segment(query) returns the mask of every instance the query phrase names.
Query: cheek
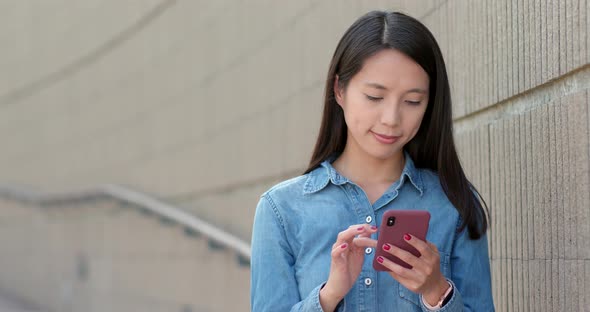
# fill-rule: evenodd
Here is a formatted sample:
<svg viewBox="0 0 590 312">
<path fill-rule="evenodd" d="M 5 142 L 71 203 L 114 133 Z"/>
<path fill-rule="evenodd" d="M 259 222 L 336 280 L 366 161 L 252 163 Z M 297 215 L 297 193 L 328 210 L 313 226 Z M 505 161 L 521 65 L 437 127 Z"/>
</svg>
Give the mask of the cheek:
<svg viewBox="0 0 590 312">
<path fill-rule="evenodd" d="M 361 106 L 363 103 L 348 105 L 344 111 L 344 115 L 347 126 L 349 127 L 351 132 L 355 132 L 364 131 L 370 128 L 372 124 L 372 114 L 370 110 L 365 109 Z"/>
<path fill-rule="evenodd" d="M 354 133 L 358 132 L 359 128 L 362 127 L 362 119 L 358 114 L 353 111 L 346 111 L 345 114 L 345 121 L 347 126 L 349 130 L 350 131 Z"/>
</svg>

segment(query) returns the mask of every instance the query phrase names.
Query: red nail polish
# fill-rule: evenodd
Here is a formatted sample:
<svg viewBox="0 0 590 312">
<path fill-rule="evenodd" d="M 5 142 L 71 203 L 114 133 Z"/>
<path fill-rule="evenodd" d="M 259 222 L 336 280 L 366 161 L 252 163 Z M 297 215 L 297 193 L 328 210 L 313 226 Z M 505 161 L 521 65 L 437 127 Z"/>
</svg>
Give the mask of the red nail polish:
<svg viewBox="0 0 590 312">
<path fill-rule="evenodd" d="M 405 240 L 408 241 L 412 238 L 411 237 L 409 234 L 405 234 L 404 237 Z"/>
<path fill-rule="evenodd" d="M 365 228 L 364 227 L 361 227 L 357 228 L 357 231 L 361 231 Z"/>
<path fill-rule="evenodd" d="M 384 244 L 383 247 L 383 249 L 387 251 L 391 249 L 391 246 L 388 244 Z"/>
<path fill-rule="evenodd" d="M 377 259 L 377 260 L 379 263 L 383 263 L 384 260 L 383 257 L 379 256 Z"/>
<path fill-rule="evenodd" d="M 372 231 L 373 230 L 377 230 L 377 226 L 371 226 Z"/>
<path fill-rule="evenodd" d="M 347 247 L 347 246 L 346 242 L 345 244 L 342 244 L 341 247 L 343 249 Z"/>
</svg>

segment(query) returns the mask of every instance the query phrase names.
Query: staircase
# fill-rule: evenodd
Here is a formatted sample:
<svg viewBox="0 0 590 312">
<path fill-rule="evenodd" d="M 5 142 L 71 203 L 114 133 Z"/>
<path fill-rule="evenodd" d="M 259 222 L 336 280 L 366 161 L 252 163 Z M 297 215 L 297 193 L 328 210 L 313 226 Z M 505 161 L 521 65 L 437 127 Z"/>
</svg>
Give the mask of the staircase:
<svg viewBox="0 0 590 312">
<path fill-rule="evenodd" d="M 205 311 L 249 311 L 249 270 L 250 248 L 248 243 L 169 204 L 143 193 L 118 185 L 105 185 L 93 189 L 71 194 L 40 194 L 21 189 L 0 187 L 0 294 L 17 294 L 20 301 L 43 309 L 33 310 L 22 308 L 14 301 L 5 300 L 7 307 L 0 306 L 0 311 L 54 311 L 59 312 L 88 311 L 175 311 L 182 312 Z"/>
</svg>

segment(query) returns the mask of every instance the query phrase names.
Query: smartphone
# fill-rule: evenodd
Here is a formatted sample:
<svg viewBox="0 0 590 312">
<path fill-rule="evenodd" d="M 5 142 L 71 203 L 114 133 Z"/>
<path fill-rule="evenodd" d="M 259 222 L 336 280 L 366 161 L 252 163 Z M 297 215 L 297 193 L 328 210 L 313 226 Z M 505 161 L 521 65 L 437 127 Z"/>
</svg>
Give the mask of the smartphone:
<svg viewBox="0 0 590 312">
<path fill-rule="evenodd" d="M 386 258 L 410 270 L 412 266 L 383 250 L 382 246 L 387 243 L 396 246 L 409 252 L 419 258 L 420 252 L 403 239 L 406 233 L 410 234 L 424 241 L 427 233 L 430 217 L 430 212 L 423 210 L 389 210 L 384 213 L 378 233 L 377 245 L 375 255 L 373 261 L 373 268 L 378 271 L 390 271 L 376 260 L 380 256 Z"/>
</svg>

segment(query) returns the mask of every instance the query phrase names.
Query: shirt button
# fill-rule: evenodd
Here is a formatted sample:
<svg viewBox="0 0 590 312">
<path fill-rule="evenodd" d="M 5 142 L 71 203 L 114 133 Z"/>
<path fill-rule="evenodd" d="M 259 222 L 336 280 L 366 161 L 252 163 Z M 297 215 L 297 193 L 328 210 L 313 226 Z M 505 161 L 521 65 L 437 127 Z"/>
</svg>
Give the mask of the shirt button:
<svg viewBox="0 0 590 312">
<path fill-rule="evenodd" d="M 370 215 L 366 217 L 366 223 L 371 223 L 372 219 L 372 218 Z"/>
<path fill-rule="evenodd" d="M 371 247 L 367 247 L 365 250 L 366 255 L 367 254 L 370 254 L 372 252 L 372 248 Z"/>
<path fill-rule="evenodd" d="M 372 280 L 370 278 L 366 278 L 364 281 L 364 282 L 366 286 L 370 286 L 372 284 Z"/>
</svg>

